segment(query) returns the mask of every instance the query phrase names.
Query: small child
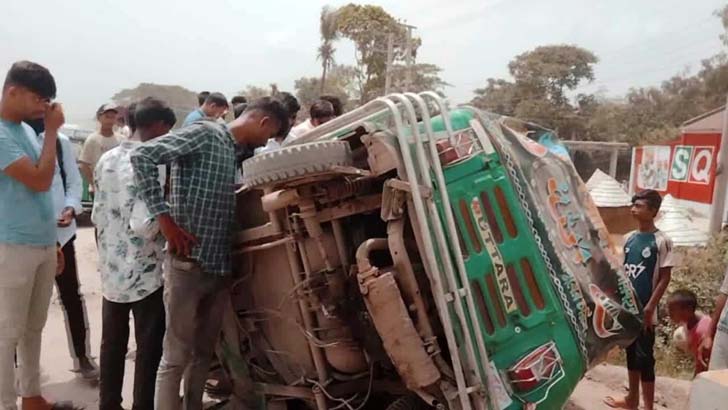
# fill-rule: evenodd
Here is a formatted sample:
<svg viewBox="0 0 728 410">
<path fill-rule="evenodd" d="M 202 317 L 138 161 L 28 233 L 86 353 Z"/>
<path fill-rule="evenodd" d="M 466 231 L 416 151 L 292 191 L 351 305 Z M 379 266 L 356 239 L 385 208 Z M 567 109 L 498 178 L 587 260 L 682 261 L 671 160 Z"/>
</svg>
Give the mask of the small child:
<svg viewBox="0 0 728 410">
<path fill-rule="evenodd" d="M 710 316 L 697 311 L 697 298 L 695 294 L 688 290 L 681 289 L 674 292 L 668 297 L 667 303 L 669 315 L 672 321 L 684 327 L 686 336 L 686 349 L 695 359 L 695 375 L 707 370 L 707 369 L 700 357 L 700 347 L 704 337 L 709 336 L 712 326 L 712 320 Z"/>
</svg>

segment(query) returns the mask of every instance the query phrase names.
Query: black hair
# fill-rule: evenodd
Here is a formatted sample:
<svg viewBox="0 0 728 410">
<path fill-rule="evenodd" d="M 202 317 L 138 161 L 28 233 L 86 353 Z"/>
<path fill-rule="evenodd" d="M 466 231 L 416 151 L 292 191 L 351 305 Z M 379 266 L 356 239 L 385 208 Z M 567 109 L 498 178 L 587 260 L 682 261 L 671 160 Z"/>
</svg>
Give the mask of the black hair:
<svg viewBox="0 0 728 410">
<path fill-rule="evenodd" d="M 295 117 L 301 109 L 301 106 L 298 101 L 296 97 L 291 94 L 287 92 L 280 92 L 276 97 L 283 105 L 288 112 L 290 117 Z"/>
<path fill-rule="evenodd" d="M 4 84 L 3 91 L 10 86 L 18 86 L 23 87 L 37 94 L 42 98 L 53 100 L 56 96 L 56 84 L 54 78 L 51 74 L 48 69 L 36 63 L 28 61 L 20 61 L 13 64 L 7 73 Z"/>
<path fill-rule="evenodd" d="M 340 98 L 332 95 L 322 95 L 321 97 L 320 95 L 320 100 L 328 101 L 332 104 L 334 112 L 334 116 L 338 117 L 339 116 L 343 114 L 343 104 Z"/>
<path fill-rule="evenodd" d="M 231 100 L 231 105 L 235 106 L 239 104 L 244 104 L 248 102 L 247 98 L 245 96 L 237 95 L 238 96 L 234 96 Z"/>
<path fill-rule="evenodd" d="M 234 114 L 234 118 L 238 118 L 246 109 L 248 105 L 247 103 L 240 103 L 235 105 L 233 110 Z"/>
<path fill-rule="evenodd" d="M 310 117 L 313 119 L 320 119 L 335 116 L 335 111 L 333 105 L 329 101 L 323 100 L 318 100 L 313 103 L 310 108 Z"/>
<path fill-rule="evenodd" d="M 270 97 L 263 97 L 254 101 L 248 105 L 244 112 L 261 111 L 270 117 L 280 125 L 278 136 L 283 137 L 287 135 L 290 128 L 289 120 L 290 116 L 288 111 L 283 103 L 277 99 Z"/>
<path fill-rule="evenodd" d="M 197 94 L 198 104 L 200 106 L 202 106 L 205 102 L 210 93 L 209 91 L 203 91 Z"/>
<path fill-rule="evenodd" d="M 130 129 L 132 134 L 135 132 L 137 127 L 135 117 L 136 108 L 137 106 L 137 102 L 132 102 L 127 108 L 127 125 L 128 125 Z"/>
<path fill-rule="evenodd" d="M 632 203 L 634 204 L 639 200 L 643 200 L 647 202 L 648 206 L 656 211 L 659 211 L 662 202 L 662 198 L 658 191 L 647 189 L 639 192 L 632 197 Z"/>
<path fill-rule="evenodd" d="M 210 103 L 221 107 L 228 107 L 229 105 L 227 100 L 225 96 L 221 93 L 217 92 L 213 92 L 206 97 L 205 104 L 206 104 Z"/>
<path fill-rule="evenodd" d="M 685 289 L 679 289 L 672 293 L 668 298 L 668 304 L 676 304 L 681 307 L 689 309 L 694 312 L 697 308 L 697 297 L 695 293 L 689 290 Z"/>
<path fill-rule="evenodd" d="M 134 116 L 137 128 L 143 128 L 148 127 L 154 124 L 155 122 L 160 121 L 167 125 L 172 126 L 176 123 L 176 117 L 173 110 L 162 100 L 151 97 L 147 97 L 139 102 L 137 104 Z"/>
<path fill-rule="evenodd" d="M 36 118 L 38 119 L 33 119 L 25 120 L 23 121 L 33 129 L 37 135 L 39 135 L 44 132 L 45 128 L 44 118 Z"/>
</svg>

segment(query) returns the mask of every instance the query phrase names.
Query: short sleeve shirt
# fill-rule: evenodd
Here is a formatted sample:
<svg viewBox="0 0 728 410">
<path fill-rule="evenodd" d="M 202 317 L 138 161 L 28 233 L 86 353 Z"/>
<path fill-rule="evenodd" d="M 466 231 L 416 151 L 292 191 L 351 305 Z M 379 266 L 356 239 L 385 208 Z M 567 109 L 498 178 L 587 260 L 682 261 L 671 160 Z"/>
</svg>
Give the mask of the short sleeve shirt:
<svg viewBox="0 0 728 410">
<path fill-rule="evenodd" d="M 717 325 L 717 330 L 722 332 L 728 335 L 728 302 L 724 308 L 719 321 Z M 725 274 L 724 280 L 720 288 L 720 293 L 723 293 L 724 295 L 728 295 L 728 268 Z"/>
<path fill-rule="evenodd" d="M 95 184 L 97 188 L 92 215 L 92 219 L 98 231 L 99 265 L 103 295 L 107 300 L 118 303 L 129 303 L 138 301 L 150 295 L 160 288 L 163 282 L 162 268 L 164 237 L 158 232 L 148 238 L 139 234 L 132 229 L 131 223 L 134 206 L 139 197 L 130 158 L 131 151 L 142 143 L 134 141 L 125 141 L 121 145 L 102 156 L 95 171 Z"/>
<path fill-rule="evenodd" d="M 674 257 L 672 241 L 666 234 L 659 230 L 655 232 L 642 232 L 634 231 L 628 235 L 624 247 L 625 260 L 624 265 L 625 271 L 631 282 L 643 306 L 648 303 L 659 278 L 659 269 L 674 266 Z"/>
<path fill-rule="evenodd" d="M 34 131 L 26 124 L 9 122 L 0 119 L 0 243 L 40 246 L 50 246 L 56 244 L 56 220 L 51 192 L 34 192 L 20 182 L 4 173 L 6 168 L 23 157 L 27 157 L 35 163 L 39 160 L 41 150 Z"/>
<path fill-rule="evenodd" d="M 90 165 L 92 169 L 95 169 L 96 165 L 103 154 L 118 146 L 123 139 L 122 135 L 115 134 L 110 137 L 106 137 L 97 132 L 89 135 L 85 141 L 80 155 L 78 161 L 85 163 Z"/>
</svg>

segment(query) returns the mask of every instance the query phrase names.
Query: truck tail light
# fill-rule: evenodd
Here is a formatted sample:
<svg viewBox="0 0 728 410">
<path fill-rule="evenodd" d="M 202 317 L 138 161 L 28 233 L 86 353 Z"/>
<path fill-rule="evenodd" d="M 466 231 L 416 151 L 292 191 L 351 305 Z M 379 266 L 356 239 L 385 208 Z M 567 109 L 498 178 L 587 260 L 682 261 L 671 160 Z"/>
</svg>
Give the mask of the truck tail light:
<svg viewBox="0 0 728 410">
<path fill-rule="evenodd" d="M 563 373 L 562 361 L 554 342 L 550 342 L 537 348 L 528 354 L 508 370 L 508 375 L 515 390 L 522 393 L 530 391 L 540 386 L 545 382 L 553 381 Z"/>
</svg>

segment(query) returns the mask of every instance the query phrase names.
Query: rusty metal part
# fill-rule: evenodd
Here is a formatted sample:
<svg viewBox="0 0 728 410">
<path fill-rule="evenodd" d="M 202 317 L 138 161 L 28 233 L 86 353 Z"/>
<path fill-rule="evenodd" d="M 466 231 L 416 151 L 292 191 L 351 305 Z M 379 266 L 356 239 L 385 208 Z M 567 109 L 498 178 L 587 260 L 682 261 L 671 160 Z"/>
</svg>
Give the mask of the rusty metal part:
<svg viewBox="0 0 728 410">
<path fill-rule="evenodd" d="M 293 189 L 289 189 L 285 190 L 280 190 L 264 195 L 261 199 L 262 208 L 267 212 L 272 212 L 276 210 L 281 209 L 289 205 L 296 203 L 300 198 L 297 190 Z"/>
<path fill-rule="evenodd" d="M 388 236 L 387 241 L 397 275 L 397 283 L 401 288 L 403 295 L 411 306 L 409 310 L 416 316 L 416 326 L 421 337 L 426 340 L 433 337 L 434 333 L 427 315 L 427 309 L 424 301 L 408 254 L 405 246 L 403 234 L 404 228 L 404 220 L 400 219 L 389 223 L 387 229 Z"/>
<path fill-rule="evenodd" d="M 336 243 L 340 261 L 341 261 L 344 272 L 349 272 L 350 267 L 350 263 L 349 256 L 347 250 L 346 242 L 343 230 L 341 225 L 341 221 L 337 219 L 331 221 L 332 230 Z"/>
<path fill-rule="evenodd" d="M 328 372 L 322 349 L 309 340 L 309 345 L 311 350 L 318 376 L 320 382 L 324 383 L 328 378 Z M 313 334 L 315 325 L 315 318 L 308 301 L 303 298 L 299 298 L 298 301 L 300 310 L 306 331 Z M 292 268 L 297 268 L 292 270 L 292 277 L 296 287 L 301 287 L 300 269 L 300 265 L 292 250 L 287 249 L 288 258 Z M 308 260 L 305 254 L 305 247 L 299 240 L 298 245 L 298 249 L 307 279 L 311 275 L 310 267 L 308 265 Z"/>
<path fill-rule="evenodd" d="M 432 386 L 440 380 L 441 375 L 433 360 L 427 352 L 422 341 L 413 324 L 394 277 L 392 271 L 382 271 L 370 263 L 369 256 L 372 251 L 387 249 L 387 239 L 369 239 L 362 244 L 357 251 L 357 263 L 359 271 L 357 276 L 360 289 L 373 322 L 381 338 L 386 351 L 406 385 L 411 389 L 415 390 Z"/>
<path fill-rule="evenodd" d="M 409 388 L 415 390 L 432 386 L 440 380 L 440 373 L 432 359 L 426 351 L 422 342 L 408 314 L 392 272 L 380 272 L 378 268 L 374 267 L 368 271 L 360 272 L 358 276 L 360 287 L 373 322 L 381 338 L 386 351 L 396 368 L 400 376 Z"/>
<path fill-rule="evenodd" d="M 334 269 L 329 253 L 323 243 L 323 230 L 317 217 L 316 204 L 311 200 L 304 200 L 299 202 L 299 216 L 303 221 L 309 235 L 316 243 L 319 252 L 324 261 L 326 269 L 330 271 Z"/>
<path fill-rule="evenodd" d="M 328 408 L 326 398 L 324 395 L 321 387 L 317 385 L 312 388 L 312 393 L 313 393 L 318 410 L 327 410 Z"/>
<path fill-rule="evenodd" d="M 377 175 L 382 175 L 396 169 L 401 166 L 398 159 L 400 154 L 397 145 L 396 138 L 384 132 L 378 132 L 378 133 L 362 136 L 361 140 L 366 147 L 368 153 L 367 160 L 372 174 Z"/>
<path fill-rule="evenodd" d="M 371 177 L 363 177 L 359 178 L 351 178 L 339 179 L 326 182 L 308 187 L 310 192 L 309 195 L 314 196 L 316 200 L 323 204 L 329 203 L 350 197 L 359 194 L 363 194 L 367 191 L 371 191 L 376 179 Z"/>
<path fill-rule="evenodd" d="M 340 219 L 357 214 L 361 214 L 377 210 L 381 207 L 381 194 L 374 194 L 360 197 L 355 197 L 334 207 L 329 207 L 321 210 L 318 214 L 318 219 L 321 223 L 336 219 Z"/>
<path fill-rule="evenodd" d="M 273 396 L 294 398 L 298 398 L 308 400 L 314 400 L 314 394 L 311 388 L 293 386 L 262 383 L 255 383 L 256 388 L 267 396 Z"/>
<path fill-rule="evenodd" d="M 276 228 L 271 222 L 268 222 L 263 225 L 253 228 L 242 230 L 236 233 L 233 240 L 235 246 L 237 245 L 269 238 L 278 237 L 284 233 L 278 228 Z"/>
<path fill-rule="evenodd" d="M 237 248 L 232 251 L 233 255 L 248 253 L 253 252 L 270 249 L 278 246 L 282 246 L 293 242 L 294 238 L 292 236 L 288 236 L 283 238 L 269 242 L 264 243 L 259 245 L 253 245 L 245 247 Z"/>
</svg>

